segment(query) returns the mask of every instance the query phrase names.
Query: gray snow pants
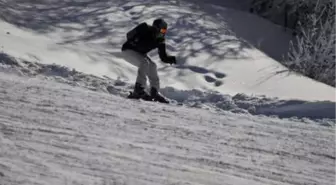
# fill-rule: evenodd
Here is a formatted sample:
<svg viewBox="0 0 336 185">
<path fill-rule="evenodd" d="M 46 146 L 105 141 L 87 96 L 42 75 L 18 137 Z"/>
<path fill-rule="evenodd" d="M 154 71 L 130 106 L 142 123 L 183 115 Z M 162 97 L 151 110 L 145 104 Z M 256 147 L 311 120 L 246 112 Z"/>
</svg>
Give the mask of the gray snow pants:
<svg viewBox="0 0 336 185">
<path fill-rule="evenodd" d="M 132 64 L 137 67 L 138 67 L 136 82 L 141 84 L 143 86 L 141 87 L 146 87 L 147 78 L 145 77 L 148 77 L 150 84 L 150 86 L 159 90 L 160 86 L 160 83 L 157 70 L 157 65 L 148 57 L 132 50 L 126 50 L 122 52 L 125 59 Z"/>
</svg>

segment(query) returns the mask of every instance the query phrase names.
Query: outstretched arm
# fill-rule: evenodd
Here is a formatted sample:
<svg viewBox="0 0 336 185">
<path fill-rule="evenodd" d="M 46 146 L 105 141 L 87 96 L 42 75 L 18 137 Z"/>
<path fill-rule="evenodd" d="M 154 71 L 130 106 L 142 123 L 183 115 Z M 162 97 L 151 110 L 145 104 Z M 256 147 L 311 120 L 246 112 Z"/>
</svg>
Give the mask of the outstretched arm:
<svg viewBox="0 0 336 185">
<path fill-rule="evenodd" d="M 162 43 L 160 43 L 158 47 L 158 51 L 160 59 L 164 62 L 166 62 L 166 61 L 168 57 L 166 51 L 166 45 L 163 41 Z"/>
<path fill-rule="evenodd" d="M 170 63 L 171 64 L 176 63 L 176 60 L 174 56 L 171 56 L 167 55 L 166 49 L 166 45 L 164 41 L 163 41 L 159 44 L 158 48 L 159 56 L 161 60 L 162 61 L 166 63 Z"/>
</svg>

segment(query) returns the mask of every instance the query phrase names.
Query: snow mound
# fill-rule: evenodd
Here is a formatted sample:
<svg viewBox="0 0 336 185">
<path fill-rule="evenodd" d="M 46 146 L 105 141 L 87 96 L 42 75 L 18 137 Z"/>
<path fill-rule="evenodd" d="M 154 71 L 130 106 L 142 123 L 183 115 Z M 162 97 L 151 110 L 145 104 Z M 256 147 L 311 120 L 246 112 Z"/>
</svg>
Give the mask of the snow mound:
<svg viewBox="0 0 336 185">
<path fill-rule="evenodd" d="M 178 90 L 171 87 L 166 88 L 162 89 L 162 93 L 167 97 L 181 103 L 185 103 L 191 105 L 195 105 L 199 107 L 203 107 L 206 105 L 218 108 L 224 110 L 228 110 L 237 113 L 249 113 L 255 115 L 277 116 L 280 118 L 288 118 L 295 117 L 300 118 L 321 119 L 326 118 L 335 119 L 335 102 L 325 101 L 321 101 L 311 102 L 300 100 L 281 100 L 278 98 L 270 98 L 263 96 L 249 96 L 243 93 L 232 96 L 228 95 L 224 95 L 218 92 L 204 92 L 197 90 Z"/>
<path fill-rule="evenodd" d="M 321 119 L 335 119 L 335 102 L 323 101 L 310 102 L 301 100 L 282 100 L 278 98 L 272 98 L 264 96 L 251 96 L 241 93 L 234 96 L 224 94 L 214 91 L 208 91 L 206 92 L 194 89 L 190 90 L 180 90 L 173 87 L 166 87 L 161 89 L 161 93 L 172 101 L 176 105 L 183 105 L 196 108 L 222 110 L 238 113 L 257 115 L 273 116 L 277 116 L 280 118 L 306 118 L 314 120 Z M 62 66 L 54 64 L 44 64 L 31 62 L 24 60 L 18 60 L 4 53 L 0 53 L 0 64 L 2 71 L 11 72 L 32 77 L 38 77 L 56 81 L 74 86 L 80 86 L 95 91 L 100 91 L 124 97 L 133 89 L 133 85 L 121 79 L 112 79 L 106 76 L 102 77 L 87 74 Z"/>
</svg>

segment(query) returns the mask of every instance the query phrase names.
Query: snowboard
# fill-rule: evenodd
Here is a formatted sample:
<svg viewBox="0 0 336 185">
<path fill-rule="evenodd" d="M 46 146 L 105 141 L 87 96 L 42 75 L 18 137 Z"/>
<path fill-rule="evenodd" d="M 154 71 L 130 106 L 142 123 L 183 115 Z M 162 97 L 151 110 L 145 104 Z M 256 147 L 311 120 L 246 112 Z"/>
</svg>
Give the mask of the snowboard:
<svg viewBox="0 0 336 185">
<path fill-rule="evenodd" d="M 149 98 L 142 98 L 138 96 L 135 96 L 132 91 L 129 91 L 129 95 L 126 97 L 129 99 L 140 99 L 146 101 L 153 101 L 152 98 L 147 97 Z"/>
<path fill-rule="evenodd" d="M 149 98 L 145 97 L 147 98 L 142 98 L 138 96 L 136 96 L 133 94 L 134 93 L 130 91 L 128 96 L 126 97 L 129 99 L 136 99 L 141 100 L 154 102 L 166 104 L 168 104 L 171 102 L 164 102 L 154 101 L 152 98 L 148 97 Z"/>
<path fill-rule="evenodd" d="M 170 104 L 172 102 L 165 103 L 151 100 L 153 99 L 151 98 L 141 98 L 138 96 L 134 95 L 132 91 L 129 91 L 129 94 L 125 96 L 122 96 L 128 99 L 137 100 L 149 101 L 154 102 L 166 104 Z M 119 94 L 119 91 L 121 91 L 117 89 L 113 86 L 107 86 L 106 89 L 110 94 Z"/>
</svg>

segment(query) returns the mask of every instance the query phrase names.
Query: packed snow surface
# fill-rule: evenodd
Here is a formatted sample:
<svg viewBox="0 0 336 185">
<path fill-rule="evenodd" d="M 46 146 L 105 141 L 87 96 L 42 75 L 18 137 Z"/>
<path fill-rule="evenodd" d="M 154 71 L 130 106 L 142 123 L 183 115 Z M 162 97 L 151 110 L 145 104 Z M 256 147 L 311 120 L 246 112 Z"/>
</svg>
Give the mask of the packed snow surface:
<svg viewBox="0 0 336 185">
<path fill-rule="evenodd" d="M 311 121 L 306 123 L 299 121 L 231 113 L 227 112 L 175 106 L 130 100 L 107 93 L 94 91 L 44 79 L 20 77 L 0 72 L 0 103 L 0 185 L 27 184 L 46 184 L 50 185 L 69 184 L 126 185 L 191 184 L 217 185 L 230 184 L 268 184 L 311 184 L 334 185 L 335 159 L 334 127 L 322 126 Z"/>
<path fill-rule="evenodd" d="M 0 181 L 0 185 L 32 184 L 59 185 L 81 184 L 98 185 L 240 185 L 306 184 L 335 185 L 335 89 L 331 87 L 296 74 L 290 73 L 279 63 L 287 51 L 291 37 L 280 28 L 265 20 L 245 12 L 247 0 L 221 2 L 216 0 L 206 1 L 200 0 L 166 1 L 142 0 L 46 0 L 34 1 L 0 0 Z M 155 51 L 149 54 L 158 65 L 162 84 L 161 93 L 172 101 L 170 105 L 125 99 L 133 87 L 137 69 L 126 61 L 119 50 L 125 39 L 125 33 L 137 24 L 145 21 L 149 23 L 156 17 L 164 17 L 169 24 L 167 39 L 168 52 L 178 57 L 178 64 L 171 66 L 160 63 Z"/>
</svg>

